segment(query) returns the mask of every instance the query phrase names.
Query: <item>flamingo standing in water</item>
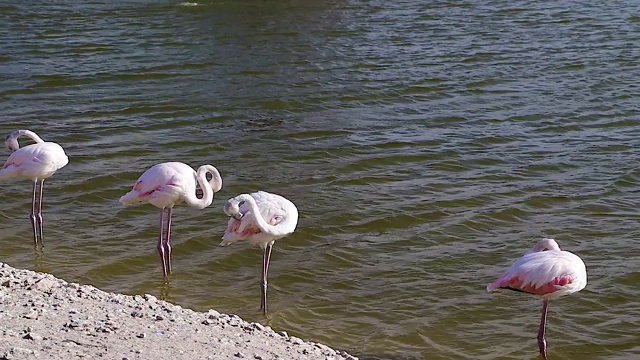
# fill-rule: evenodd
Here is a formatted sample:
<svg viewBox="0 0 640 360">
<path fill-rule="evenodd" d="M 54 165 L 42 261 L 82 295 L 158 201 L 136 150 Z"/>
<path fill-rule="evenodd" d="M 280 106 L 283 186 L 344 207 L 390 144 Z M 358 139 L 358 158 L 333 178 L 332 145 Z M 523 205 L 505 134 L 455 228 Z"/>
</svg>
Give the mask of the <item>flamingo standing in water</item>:
<svg viewBox="0 0 640 360">
<path fill-rule="evenodd" d="M 211 204 L 214 198 L 214 193 L 219 191 L 222 187 L 222 179 L 217 169 L 210 165 L 202 165 L 195 171 L 189 166 L 180 162 L 168 162 L 155 165 L 145 171 L 135 183 L 132 190 L 120 198 L 120 203 L 127 205 L 143 202 L 147 202 L 161 209 L 160 214 L 160 234 L 158 239 L 157 248 L 161 259 L 164 277 L 171 273 L 171 248 L 170 244 L 171 224 L 173 206 L 182 202 L 194 208 L 203 209 Z M 202 190 L 203 196 L 199 200 L 196 195 L 196 183 Z M 164 225 L 164 218 L 165 208 L 168 208 L 166 231 Z M 212 174 L 212 179 L 207 181 L 207 173 Z M 163 232 L 165 235 L 163 241 Z"/>
<path fill-rule="evenodd" d="M 228 200 L 224 206 L 224 211 L 230 218 L 220 245 L 224 246 L 240 240 L 246 239 L 251 243 L 259 246 L 263 249 L 261 296 L 261 304 L 260 309 L 267 314 L 267 276 L 272 247 L 276 240 L 294 232 L 297 225 L 298 213 L 296 206 L 289 200 L 279 195 L 261 191 L 249 194 L 241 194 Z"/>
<path fill-rule="evenodd" d="M 518 259 L 514 263 L 507 271 L 494 282 L 488 285 L 487 291 L 493 291 L 497 289 L 507 289 L 537 295 L 543 298 L 542 316 L 538 336 L 538 341 L 540 353 L 545 360 L 547 359 L 546 352 L 546 346 L 545 331 L 548 307 L 548 301 L 554 299 L 580 291 L 587 285 L 586 267 L 581 258 L 570 252 L 561 250 L 554 239 L 542 239 L 530 250 Z"/>
<path fill-rule="evenodd" d="M 39 240 L 43 245 L 42 209 L 43 187 L 44 180 L 50 177 L 58 170 L 68 164 L 69 160 L 63 149 L 59 144 L 52 142 L 46 142 L 34 132 L 29 130 L 16 130 L 7 136 L 5 143 L 8 149 L 12 152 L 0 170 L 0 180 L 9 180 L 18 177 L 29 179 L 33 181 L 33 185 L 32 208 L 30 217 L 33 229 L 33 235 L 36 246 Z M 17 139 L 22 136 L 27 136 L 36 142 L 21 149 Z"/>
</svg>

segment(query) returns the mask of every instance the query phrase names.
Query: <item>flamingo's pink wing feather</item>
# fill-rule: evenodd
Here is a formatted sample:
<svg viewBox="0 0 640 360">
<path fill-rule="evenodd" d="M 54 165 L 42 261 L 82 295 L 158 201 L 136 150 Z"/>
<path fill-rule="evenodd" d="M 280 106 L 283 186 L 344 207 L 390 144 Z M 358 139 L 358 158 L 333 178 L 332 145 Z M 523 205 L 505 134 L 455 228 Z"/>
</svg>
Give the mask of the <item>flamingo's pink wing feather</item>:
<svg viewBox="0 0 640 360">
<path fill-rule="evenodd" d="M 542 296 L 550 295 L 566 288 L 581 278 L 584 265 L 580 259 L 574 254 L 564 251 L 542 251 L 544 252 L 529 253 L 520 258 L 501 276 L 494 282 L 487 287 L 487 291 L 491 291 L 502 288 L 514 290 Z"/>
</svg>

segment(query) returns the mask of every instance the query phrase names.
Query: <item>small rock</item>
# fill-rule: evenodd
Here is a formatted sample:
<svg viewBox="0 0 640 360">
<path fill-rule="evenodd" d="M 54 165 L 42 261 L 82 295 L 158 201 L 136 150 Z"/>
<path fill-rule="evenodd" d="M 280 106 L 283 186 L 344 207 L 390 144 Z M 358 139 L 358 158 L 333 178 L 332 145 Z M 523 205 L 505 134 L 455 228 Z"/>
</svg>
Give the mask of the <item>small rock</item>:
<svg viewBox="0 0 640 360">
<path fill-rule="evenodd" d="M 301 339 L 297 337 L 293 336 L 292 336 L 287 340 L 291 341 L 294 345 L 303 345 L 304 343 L 305 342 Z"/>
<path fill-rule="evenodd" d="M 279 332 L 278 333 L 278 334 L 285 338 L 288 338 L 288 335 L 286 331 L 281 331 Z"/>
<path fill-rule="evenodd" d="M 235 357 L 241 358 L 245 358 L 245 355 L 240 352 L 236 352 L 238 353 L 234 354 Z"/>
<path fill-rule="evenodd" d="M 0 285 L 4 287 L 10 287 L 11 285 L 11 284 L 10 280 L 7 280 L 3 281 Z"/>
<path fill-rule="evenodd" d="M 96 332 L 107 333 L 111 333 L 113 332 L 111 328 L 100 326 L 95 329 Z"/>
<path fill-rule="evenodd" d="M 31 310 L 31 311 L 23 316 L 24 318 L 31 319 L 36 319 L 38 316 L 38 312 L 35 310 Z"/>
<path fill-rule="evenodd" d="M 135 318 L 142 318 L 144 316 L 143 313 L 137 310 L 135 310 L 131 312 L 131 316 Z"/>
<path fill-rule="evenodd" d="M 65 286 L 66 288 L 77 289 L 81 286 L 77 283 L 67 283 Z"/>
<path fill-rule="evenodd" d="M 335 350 L 334 350 L 327 346 L 323 344 L 317 343 L 316 342 L 315 346 L 324 352 L 329 354 L 331 355 L 335 354 Z"/>
<path fill-rule="evenodd" d="M 155 320 L 160 321 L 165 320 L 163 319 L 165 318 L 160 315 L 156 315 Z"/>
<path fill-rule="evenodd" d="M 263 331 L 265 328 L 262 324 L 258 323 L 252 323 L 253 327 L 261 331 Z"/>
<path fill-rule="evenodd" d="M 136 336 L 139 338 L 146 338 L 147 334 L 146 336 L 146 333 L 141 333 Z"/>
<path fill-rule="evenodd" d="M 55 286 L 56 288 L 58 284 L 56 281 L 46 277 L 45 277 L 36 281 L 33 287 L 34 288 L 41 291 L 46 292 L 50 292 Z"/>
<path fill-rule="evenodd" d="M 32 332 L 29 332 L 22 338 L 34 341 L 39 341 L 43 339 L 42 336 L 41 336 L 37 334 Z"/>
<path fill-rule="evenodd" d="M 214 322 L 208 319 L 206 319 L 202 321 L 202 324 L 207 325 L 213 324 Z"/>
<path fill-rule="evenodd" d="M 74 328 L 86 327 L 87 326 L 87 322 L 86 321 L 78 320 L 73 320 L 64 325 L 67 327 Z"/>
<path fill-rule="evenodd" d="M 144 294 L 143 297 L 146 301 L 151 302 L 157 302 L 157 298 L 155 296 L 148 294 Z"/>
</svg>

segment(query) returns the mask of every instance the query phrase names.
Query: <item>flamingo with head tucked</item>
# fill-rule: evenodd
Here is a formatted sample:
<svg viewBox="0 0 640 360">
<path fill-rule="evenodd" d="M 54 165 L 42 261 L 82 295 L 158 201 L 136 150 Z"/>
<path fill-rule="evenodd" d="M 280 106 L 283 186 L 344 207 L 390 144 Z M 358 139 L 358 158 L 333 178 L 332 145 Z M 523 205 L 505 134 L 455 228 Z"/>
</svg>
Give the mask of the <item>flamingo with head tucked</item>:
<svg viewBox="0 0 640 360">
<path fill-rule="evenodd" d="M 0 170 L 0 180 L 10 180 L 18 177 L 32 180 L 33 184 L 32 209 L 30 217 L 32 225 L 34 241 L 37 246 L 38 240 L 42 244 L 43 233 L 42 218 L 42 208 L 43 188 L 44 180 L 50 177 L 58 170 L 68 164 L 69 160 L 64 150 L 59 144 L 52 142 L 46 142 L 34 132 L 29 130 L 16 130 L 7 136 L 5 143 L 8 149 L 12 152 Z M 36 143 L 20 148 L 20 147 L 17 139 L 22 136 L 26 136 L 32 139 Z"/>
<path fill-rule="evenodd" d="M 228 200 L 224 206 L 224 211 L 230 218 L 220 245 L 224 246 L 243 239 L 261 247 L 263 251 L 261 291 L 261 304 L 260 309 L 267 314 L 267 276 L 272 247 L 276 240 L 294 232 L 297 225 L 298 213 L 296 206 L 289 200 L 279 195 L 261 191 L 249 194 L 241 194 Z"/>
<path fill-rule="evenodd" d="M 203 209 L 211 204 L 214 198 L 214 193 L 219 191 L 222 187 L 222 179 L 217 169 L 210 165 L 202 165 L 195 171 L 190 166 L 180 162 L 168 162 L 155 165 L 145 171 L 135 183 L 132 190 L 120 198 L 120 203 L 127 205 L 143 202 L 147 202 L 161 209 L 160 216 L 160 234 L 158 239 L 157 248 L 161 259 L 164 277 L 171 273 L 171 249 L 170 242 L 172 213 L 174 205 L 184 202 L 193 208 Z M 203 196 L 199 199 L 196 195 L 197 184 L 202 191 Z M 164 221 L 165 208 L 168 208 L 167 221 L 165 230 Z M 207 181 L 207 173 L 211 174 L 211 180 Z"/>
<path fill-rule="evenodd" d="M 487 291 L 492 291 L 498 289 L 507 289 L 539 296 L 543 298 L 542 316 L 538 336 L 538 341 L 540 353 L 547 360 L 545 332 L 548 307 L 548 301 L 554 299 L 580 291 L 587 285 L 586 267 L 581 258 L 570 252 L 561 250 L 554 239 L 542 239 L 530 250 L 518 259 L 514 263 L 507 271 L 494 282 L 487 287 Z"/>
</svg>

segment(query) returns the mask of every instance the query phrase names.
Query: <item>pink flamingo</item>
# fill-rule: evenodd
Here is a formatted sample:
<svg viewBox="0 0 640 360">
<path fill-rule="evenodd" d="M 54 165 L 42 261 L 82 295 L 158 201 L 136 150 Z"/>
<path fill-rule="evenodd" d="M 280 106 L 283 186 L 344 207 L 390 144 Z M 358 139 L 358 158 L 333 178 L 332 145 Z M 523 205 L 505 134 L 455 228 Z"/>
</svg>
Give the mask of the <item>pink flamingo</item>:
<svg viewBox="0 0 640 360">
<path fill-rule="evenodd" d="M 249 194 L 241 194 L 228 200 L 224 206 L 224 211 L 230 218 L 220 245 L 224 246 L 240 240 L 247 239 L 250 243 L 261 246 L 263 252 L 261 294 L 261 304 L 260 309 L 267 314 L 267 276 L 272 247 L 276 240 L 294 232 L 297 225 L 298 213 L 296 206 L 289 200 L 279 195 L 261 191 Z"/>
<path fill-rule="evenodd" d="M 164 277 L 171 273 L 171 248 L 170 244 L 171 222 L 173 206 L 182 202 L 194 208 L 203 209 L 211 204 L 214 198 L 214 193 L 219 191 L 222 187 L 222 179 L 217 169 L 210 165 L 202 165 L 195 171 L 189 166 L 180 162 L 168 162 L 155 165 L 145 171 L 135 183 L 132 190 L 120 198 L 120 203 L 127 205 L 143 202 L 147 202 L 161 209 L 160 214 L 160 232 L 157 247 L 161 259 Z M 202 190 L 203 196 L 199 200 L 196 195 L 196 182 Z M 168 208 L 166 232 L 164 228 L 164 216 L 165 208 Z M 207 173 L 212 174 L 212 179 L 207 181 Z M 166 236 L 163 242 L 163 232 Z"/>
<path fill-rule="evenodd" d="M 16 130 L 7 136 L 5 143 L 8 149 L 12 152 L 0 170 L 0 180 L 9 180 L 18 177 L 29 179 L 33 181 L 33 185 L 32 208 L 30 217 L 33 229 L 34 242 L 37 246 L 38 238 L 43 245 L 42 209 L 43 187 L 44 180 L 50 177 L 58 170 L 68 164 L 69 160 L 63 149 L 59 144 L 52 142 L 46 142 L 34 132 L 29 130 Z M 27 136 L 36 142 L 21 149 L 17 139 L 22 136 Z"/>
<path fill-rule="evenodd" d="M 494 282 L 487 287 L 488 292 L 498 289 L 507 289 L 537 295 L 543 298 L 542 316 L 538 336 L 538 342 L 541 356 L 547 360 L 545 331 L 548 307 L 548 301 L 554 299 L 580 291 L 586 286 L 587 282 L 586 266 L 580 257 L 568 251 L 561 251 L 555 239 L 543 239 L 538 241 L 534 247 L 518 259 L 514 263 L 507 271 Z"/>
</svg>

